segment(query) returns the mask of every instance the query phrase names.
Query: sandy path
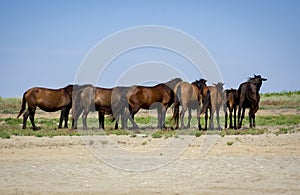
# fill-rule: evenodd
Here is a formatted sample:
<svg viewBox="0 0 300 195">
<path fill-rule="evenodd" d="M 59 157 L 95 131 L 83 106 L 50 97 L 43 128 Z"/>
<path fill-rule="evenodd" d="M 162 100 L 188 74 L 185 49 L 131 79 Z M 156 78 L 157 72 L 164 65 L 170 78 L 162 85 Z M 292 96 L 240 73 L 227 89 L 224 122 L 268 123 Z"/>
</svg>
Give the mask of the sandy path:
<svg viewBox="0 0 300 195">
<path fill-rule="evenodd" d="M 280 194 L 284 193 L 293 194 L 300 194 L 300 133 L 277 135 L 273 134 L 217 137 L 216 141 L 206 155 L 200 152 L 206 139 L 211 139 L 207 136 L 194 137 L 182 154 L 177 158 L 164 166 L 148 171 L 127 171 L 110 166 L 95 157 L 87 147 L 93 146 L 93 142 L 85 144 L 80 137 L 61 137 L 47 138 L 25 137 L 13 137 L 8 140 L 0 139 L 0 172 L 1 176 L 0 183 L 0 194 L 28 193 L 33 194 L 47 193 L 60 194 L 79 194 L 83 193 L 98 194 L 147 194 L 151 193 L 164 194 L 196 194 L 200 193 L 211 194 Z M 127 147 L 127 149 L 145 151 L 165 144 L 173 139 L 186 139 L 187 137 L 160 139 L 138 137 L 134 138 L 127 136 L 112 136 L 111 139 L 121 147 Z M 164 155 L 158 151 L 149 161 Z M 103 148 L 109 147 L 110 143 L 102 142 Z M 111 157 L 119 155 L 112 153 L 107 155 Z M 229 146 L 225 143 L 232 141 L 233 145 Z M 126 156 L 120 156 L 126 160 Z"/>
</svg>

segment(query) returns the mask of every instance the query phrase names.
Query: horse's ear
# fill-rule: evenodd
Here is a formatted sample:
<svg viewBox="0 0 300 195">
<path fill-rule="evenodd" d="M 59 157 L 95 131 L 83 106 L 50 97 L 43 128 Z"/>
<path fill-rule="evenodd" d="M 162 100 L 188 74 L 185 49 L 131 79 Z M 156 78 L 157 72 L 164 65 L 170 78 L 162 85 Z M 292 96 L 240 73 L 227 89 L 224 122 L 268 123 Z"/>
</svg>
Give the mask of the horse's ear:
<svg viewBox="0 0 300 195">
<path fill-rule="evenodd" d="M 225 85 L 225 83 L 222 83 L 222 85 Z"/>
<path fill-rule="evenodd" d="M 254 78 L 257 77 L 256 73 L 255 75 L 254 73 Z"/>
</svg>

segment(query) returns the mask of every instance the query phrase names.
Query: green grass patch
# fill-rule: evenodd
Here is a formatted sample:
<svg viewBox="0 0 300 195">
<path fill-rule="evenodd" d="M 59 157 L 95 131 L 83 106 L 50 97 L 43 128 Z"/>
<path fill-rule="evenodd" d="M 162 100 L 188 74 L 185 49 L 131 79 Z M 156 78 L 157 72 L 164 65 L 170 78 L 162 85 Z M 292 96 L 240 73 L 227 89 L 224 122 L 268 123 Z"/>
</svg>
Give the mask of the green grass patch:
<svg viewBox="0 0 300 195">
<path fill-rule="evenodd" d="M 162 132 L 160 131 L 158 131 L 156 132 L 151 135 L 153 139 L 154 138 L 162 138 Z"/>
<path fill-rule="evenodd" d="M 300 115 L 277 115 L 273 116 L 257 116 L 256 119 L 256 125 L 259 126 L 272 126 L 285 125 L 290 126 L 288 125 L 293 125 L 300 124 Z M 247 120 L 242 121 L 245 122 L 243 123 L 248 122 L 247 119 L 248 118 L 244 118 Z"/>
<path fill-rule="evenodd" d="M 0 131 L 0 137 L 3 139 L 10 139 L 10 134 L 6 133 L 8 132 Z"/>
<path fill-rule="evenodd" d="M 195 134 L 196 137 L 200 137 L 202 134 L 202 132 L 201 131 L 197 131 Z"/>
</svg>

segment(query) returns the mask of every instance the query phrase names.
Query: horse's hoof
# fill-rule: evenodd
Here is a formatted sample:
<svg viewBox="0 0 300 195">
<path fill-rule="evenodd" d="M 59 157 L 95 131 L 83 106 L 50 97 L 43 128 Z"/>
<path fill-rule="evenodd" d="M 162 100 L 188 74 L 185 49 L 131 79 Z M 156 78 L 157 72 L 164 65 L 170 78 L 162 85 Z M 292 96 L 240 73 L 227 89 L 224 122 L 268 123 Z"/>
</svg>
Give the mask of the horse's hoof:
<svg viewBox="0 0 300 195">
<path fill-rule="evenodd" d="M 40 127 L 36 127 L 36 126 L 32 128 L 34 131 L 40 130 L 42 128 Z"/>
</svg>

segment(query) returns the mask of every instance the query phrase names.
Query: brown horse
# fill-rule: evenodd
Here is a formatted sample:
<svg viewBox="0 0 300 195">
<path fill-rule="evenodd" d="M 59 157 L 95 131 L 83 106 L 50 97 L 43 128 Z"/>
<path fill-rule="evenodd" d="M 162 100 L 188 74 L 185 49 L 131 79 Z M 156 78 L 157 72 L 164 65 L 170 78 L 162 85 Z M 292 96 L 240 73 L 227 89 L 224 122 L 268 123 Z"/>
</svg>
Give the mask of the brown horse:
<svg viewBox="0 0 300 195">
<path fill-rule="evenodd" d="M 179 123 L 179 105 L 181 105 L 182 109 L 180 113 L 181 128 L 186 128 L 190 128 L 190 122 L 192 117 L 191 114 L 191 110 L 193 109 L 197 109 L 197 114 L 198 126 L 199 130 L 201 130 L 200 117 L 200 107 L 202 100 L 203 89 L 206 85 L 206 80 L 204 79 L 200 79 L 199 81 L 197 80 L 191 84 L 187 82 L 180 82 L 176 85 L 174 89 L 175 95 L 174 106 L 173 119 L 175 119 L 175 125 L 176 123 L 175 129 L 178 129 Z M 188 122 L 187 127 L 184 126 L 184 115 L 187 109 L 189 114 L 188 117 Z M 207 106 L 208 102 L 207 100 L 204 104 Z M 208 97 L 210 96 L 205 96 Z"/>
<path fill-rule="evenodd" d="M 228 116 L 227 107 L 229 111 L 229 128 L 233 128 L 236 129 L 236 111 L 238 103 L 238 90 L 234 89 L 230 88 L 232 89 L 229 89 L 225 90 L 226 96 L 226 101 L 223 108 L 225 115 L 225 128 L 227 128 L 228 126 Z M 234 112 L 234 125 L 232 125 L 232 112 Z"/>
<path fill-rule="evenodd" d="M 221 129 L 219 117 L 219 113 L 221 106 L 225 105 L 224 104 L 225 96 L 223 91 L 223 87 L 224 83 L 219 82 L 216 84 L 212 84 L 215 86 L 208 86 L 208 88 L 210 92 L 210 101 L 209 105 L 205 111 L 205 129 L 207 129 L 208 111 L 209 109 L 210 113 L 210 120 L 209 129 L 214 129 L 214 125 L 213 118 L 215 112 L 216 112 L 216 116 L 218 127 L 218 129 Z"/>
<path fill-rule="evenodd" d="M 112 115 L 117 118 L 123 114 L 124 107 L 127 102 L 126 96 L 126 92 L 130 88 L 126 87 L 104 88 L 89 86 L 78 91 L 73 94 L 74 98 L 73 103 L 73 117 L 72 128 L 77 129 L 77 122 L 80 115 L 82 112 L 83 129 L 87 129 L 87 117 L 90 111 L 98 111 L 99 129 L 104 129 L 104 115 Z M 118 129 L 118 120 L 116 120 L 115 129 Z"/>
<path fill-rule="evenodd" d="M 25 110 L 26 108 L 26 102 L 28 105 L 28 109 L 23 115 L 23 129 L 27 128 L 26 127 L 26 122 L 29 116 L 33 129 L 35 130 L 40 129 L 35 125 L 34 118 L 35 113 L 37 106 L 44 111 L 49 112 L 53 112 L 61 110 L 60 120 L 58 128 L 62 128 L 62 123 L 65 119 L 65 123 L 64 127 L 67 128 L 68 126 L 68 118 L 69 112 L 72 106 L 72 97 L 73 85 L 69 85 L 65 87 L 58 89 L 52 89 L 36 87 L 30 89 L 26 91 L 23 95 L 22 104 L 21 109 L 17 117 L 18 119 Z"/>
<path fill-rule="evenodd" d="M 178 82 L 183 80 L 179 78 L 176 78 L 166 83 L 161 83 L 151 87 L 145 86 L 134 86 L 128 91 L 127 95 L 129 107 L 129 114 L 123 121 L 127 121 L 128 116 L 132 120 L 134 129 L 138 128 L 138 126 L 133 119 L 135 114 L 141 109 L 157 109 L 158 115 L 158 123 L 157 128 L 165 128 L 165 120 L 167 108 L 173 104 L 174 100 L 174 93 L 173 89 Z"/>
<path fill-rule="evenodd" d="M 255 121 L 255 114 L 257 111 L 259 107 L 259 103 L 260 99 L 259 91 L 262 84 L 262 81 L 266 81 L 268 79 L 264 78 L 263 78 L 259 75 L 254 75 L 254 77 L 249 79 L 247 82 L 243 83 L 239 86 L 238 93 L 239 100 L 238 121 L 238 129 L 240 129 L 242 125 L 242 121 L 244 117 L 245 111 L 246 108 L 250 108 L 249 115 L 250 128 L 254 127 L 256 126 Z"/>
</svg>

